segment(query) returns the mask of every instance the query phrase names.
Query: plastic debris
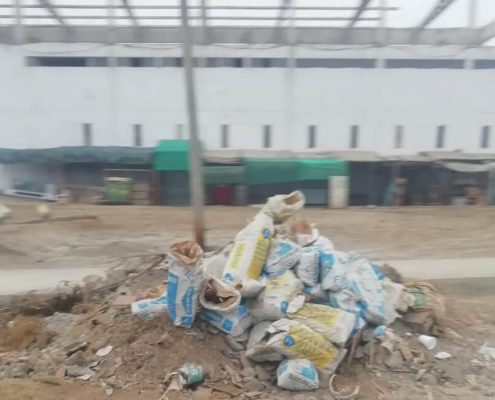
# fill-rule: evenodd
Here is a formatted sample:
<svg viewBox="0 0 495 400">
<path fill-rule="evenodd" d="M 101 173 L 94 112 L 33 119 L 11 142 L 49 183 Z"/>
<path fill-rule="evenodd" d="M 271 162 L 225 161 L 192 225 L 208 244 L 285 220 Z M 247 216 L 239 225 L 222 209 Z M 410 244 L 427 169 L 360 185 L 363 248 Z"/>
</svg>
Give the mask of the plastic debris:
<svg viewBox="0 0 495 400">
<path fill-rule="evenodd" d="M 478 353 L 486 357 L 484 358 L 487 359 L 495 360 L 495 345 L 493 345 L 490 343 L 487 342 L 483 344 L 483 346 L 479 349 Z"/>
<path fill-rule="evenodd" d="M 166 398 L 167 393 L 171 391 L 180 391 L 185 387 L 189 387 L 201 383 L 204 379 L 203 367 L 199 365 L 187 363 L 177 370 L 167 375 L 165 379 L 165 385 L 168 385 L 166 390 L 162 398 Z"/>
<path fill-rule="evenodd" d="M 450 353 L 444 352 L 438 352 L 435 356 L 436 359 L 440 360 L 444 360 L 452 358 L 452 355 Z"/>
<path fill-rule="evenodd" d="M 360 390 L 360 386 L 350 387 L 346 386 L 338 387 L 335 381 L 336 375 L 332 375 L 330 379 L 329 386 L 330 391 L 335 400 L 353 400 L 357 399 Z"/>
<path fill-rule="evenodd" d="M 96 352 L 96 356 L 102 357 L 108 355 L 113 350 L 113 346 L 109 345 L 108 346 L 101 348 Z"/>
<path fill-rule="evenodd" d="M 431 350 L 433 350 L 437 345 L 437 339 L 434 337 L 426 335 L 420 335 L 418 338 L 419 343 L 423 345 L 426 349 Z"/>
</svg>

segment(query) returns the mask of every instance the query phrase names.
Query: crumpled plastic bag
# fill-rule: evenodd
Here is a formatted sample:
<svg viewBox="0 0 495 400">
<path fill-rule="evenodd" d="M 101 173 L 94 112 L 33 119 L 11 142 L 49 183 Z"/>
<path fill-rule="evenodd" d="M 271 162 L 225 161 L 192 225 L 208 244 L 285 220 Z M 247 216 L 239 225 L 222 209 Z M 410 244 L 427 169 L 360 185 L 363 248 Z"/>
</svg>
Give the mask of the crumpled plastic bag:
<svg viewBox="0 0 495 400">
<path fill-rule="evenodd" d="M 269 348 L 273 348 L 289 359 L 304 358 L 314 363 L 317 370 L 324 374 L 333 374 L 347 352 L 345 349 L 338 349 L 329 341 L 320 334 L 305 325 L 293 320 L 285 319 L 281 319 L 271 324 L 267 330 L 268 339 L 265 345 Z"/>
<path fill-rule="evenodd" d="M 172 244 L 169 254 L 170 261 L 167 288 L 167 297 L 169 316 L 175 326 L 190 327 L 194 320 L 198 306 L 198 296 L 203 277 L 202 260 L 203 252 L 200 246 L 196 242 L 190 241 L 185 241 Z"/>
</svg>

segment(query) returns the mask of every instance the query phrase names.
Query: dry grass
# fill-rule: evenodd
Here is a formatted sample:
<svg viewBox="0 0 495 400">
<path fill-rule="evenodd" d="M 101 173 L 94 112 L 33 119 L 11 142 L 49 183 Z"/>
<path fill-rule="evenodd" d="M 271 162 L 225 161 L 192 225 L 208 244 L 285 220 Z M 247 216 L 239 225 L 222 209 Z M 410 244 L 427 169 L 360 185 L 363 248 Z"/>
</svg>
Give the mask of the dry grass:
<svg viewBox="0 0 495 400">
<path fill-rule="evenodd" d="M 0 330 L 0 345 L 7 350 L 23 350 L 29 347 L 35 340 L 39 339 L 42 335 L 41 322 L 40 318 L 36 317 L 17 316 L 14 320 L 10 322 Z"/>
</svg>

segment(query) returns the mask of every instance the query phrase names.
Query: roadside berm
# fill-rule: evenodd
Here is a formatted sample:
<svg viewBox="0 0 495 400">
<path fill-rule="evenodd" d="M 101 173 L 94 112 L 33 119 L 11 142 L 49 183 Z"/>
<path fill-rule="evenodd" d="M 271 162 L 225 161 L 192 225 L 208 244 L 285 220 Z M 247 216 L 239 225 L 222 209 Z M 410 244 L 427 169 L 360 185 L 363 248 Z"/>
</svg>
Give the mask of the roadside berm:
<svg viewBox="0 0 495 400">
<path fill-rule="evenodd" d="M 440 388 L 452 392 L 469 387 L 485 397 L 493 394 L 490 373 L 495 357 L 495 348 L 488 343 L 472 356 L 468 366 L 448 367 L 449 359 L 457 357 L 455 345 L 467 340 L 448 325 L 444 298 L 431 283 L 404 280 L 393 267 L 375 265 L 356 252 L 345 252 L 335 249 L 331 239 L 320 233 L 316 225 L 301 218 L 297 213 L 305 206 L 303 193 L 273 196 L 226 248 L 207 253 L 194 241 L 180 241 L 173 244 L 166 254 L 125 258 L 108 273 L 107 279 L 88 276 L 80 287 L 63 282 L 50 296 L 29 294 L 1 308 L 0 379 L 30 378 L 55 385 L 63 381 L 83 381 L 90 385 L 100 385 L 107 396 L 126 390 L 160 390 L 162 398 L 225 399 L 320 399 L 393 398 L 402 387 L 412 387 L 410 395 L 431 396 Z M 472 367 L 483 374 L 469 373 Z"/>
</svg>

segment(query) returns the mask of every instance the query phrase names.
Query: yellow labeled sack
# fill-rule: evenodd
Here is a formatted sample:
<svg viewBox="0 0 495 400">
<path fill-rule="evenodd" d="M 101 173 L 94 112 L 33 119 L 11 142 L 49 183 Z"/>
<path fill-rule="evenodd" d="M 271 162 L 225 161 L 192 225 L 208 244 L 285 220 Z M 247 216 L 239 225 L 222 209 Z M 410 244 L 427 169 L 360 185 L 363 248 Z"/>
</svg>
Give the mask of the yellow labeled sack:
<svg viewBox="0 0 495 400">
<path fill-rule="evenodd" d="M 257 280 L 260 275 L 267 256 L 268 249 L 273 233 L 273 221 L 271 217 L 263 213 L 259 213 L 251 223 L 240 232 L 236 237 L 234 248 L 230 254 L 223 273 L 223 280 L 236 283 L 249 279 Z"/>
<path fill-rule="evenodd" d="M 275 349 L 289 359 L 303 358 L 311 361 L 320 372 L 324 374 L 333 374 L 340 363 L 343 359 L 346 353 L 345 349 L 340 350 L 334 347 L 331 342 L 327 340 L 321 335 L 303 324 L 296 321 L 285 319 L 281 319 L 269 325 L 268 332 L 270 336 L 267 342 L 267 346 Z"/>
</svg>

